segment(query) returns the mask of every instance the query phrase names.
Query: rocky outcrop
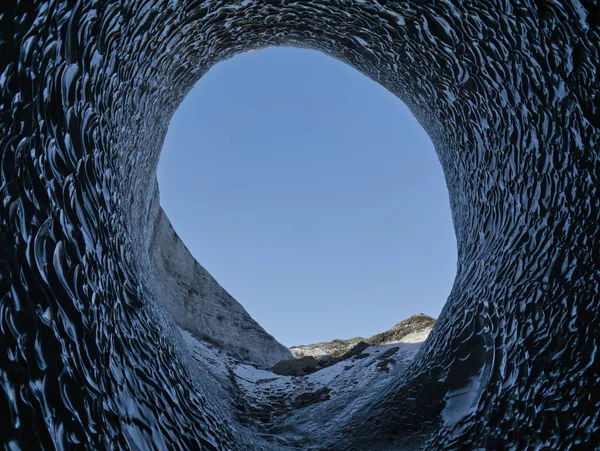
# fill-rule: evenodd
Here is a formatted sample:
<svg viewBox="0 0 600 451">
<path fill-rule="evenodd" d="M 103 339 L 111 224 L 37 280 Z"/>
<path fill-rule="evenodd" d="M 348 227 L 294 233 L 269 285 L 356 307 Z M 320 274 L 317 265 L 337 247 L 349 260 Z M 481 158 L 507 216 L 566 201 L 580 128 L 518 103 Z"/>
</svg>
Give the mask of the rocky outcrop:
<svg viewBox="0 0 600 451">
<path fill-rule="evenodd" d="M 334 357 L 340 356 L 365 339 L 361 337 L 356 337 L 349 339 L 337 339 L 327 342 L 322 342 L 306 345 L 293 346 L 289 348 L 293 355 L 298 358 L 306 356 L 312 356 L 316 358 L 326 355 Z"/>
<path fill-rule="evenodd" d="M 297 359 L 288 359 L 280 361 L 273 367 L 272 371 L 277 375 L 290 376 L 302 376 L 308 373 L 314 372 L 317 368 L 317 361 L 314 357 L 308 356 Z"/>
<path fill-rule="evenodd" d="M 385 344 L 397 342 L 410 336 L 410 335 L 420 333 L 426 330 L 430 331 L 433 327 L 436 321 L 435 319 L 422 313 L 418 313 L 398 323 L 393 327 L 387 331 L 374 335 L 366 340 L 369 344 Z"/>
<path fill-rule="evenodd" d="M 434 326 L 436 320 L 428 315 L 418 313 L 398 323 L 391 329 L 368 338 L 357 337 L 345 340 L 337 339 L 327 342 L 322 342 L 309 345 L 291 346 L 290 350 L 295 357 L 299 358 L 307 356 L 318 358 L 322 356 L 329 355 L 334 358 L 343 358 L 344 354 L 349 352 L 363 343 L 367 345 L 374 345 L 387 344 L 405 340 L 409 342 L 412 340 L 419 342 L 424 340 Z"/>
</svg>

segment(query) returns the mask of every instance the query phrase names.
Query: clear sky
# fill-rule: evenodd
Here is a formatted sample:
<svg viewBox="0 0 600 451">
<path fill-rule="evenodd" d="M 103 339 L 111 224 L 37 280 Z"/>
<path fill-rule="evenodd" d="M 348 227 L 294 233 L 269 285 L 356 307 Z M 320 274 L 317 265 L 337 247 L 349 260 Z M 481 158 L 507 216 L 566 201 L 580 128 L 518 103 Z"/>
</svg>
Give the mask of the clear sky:
<svg viewBox="0 0 600 451">
<path fill-rule="evenodd" d="M 173 117 L 161 156 L 158 173 L 161 202 L 174 227 L 197 260 L 230 292 L 270 334 L 287 346 L 357 336 L 367 337 L 386 330 L 410 315 L 421 312 L 437 317 L 449 294 L 456 271 L 456 245 L 443 172 L 430 139 L 403 103 L 384 88 L 349 66 L 316 51 L 287 48 L 272 48 L 236 56 L 213 67 L 196 85 Z"/>
</svg>

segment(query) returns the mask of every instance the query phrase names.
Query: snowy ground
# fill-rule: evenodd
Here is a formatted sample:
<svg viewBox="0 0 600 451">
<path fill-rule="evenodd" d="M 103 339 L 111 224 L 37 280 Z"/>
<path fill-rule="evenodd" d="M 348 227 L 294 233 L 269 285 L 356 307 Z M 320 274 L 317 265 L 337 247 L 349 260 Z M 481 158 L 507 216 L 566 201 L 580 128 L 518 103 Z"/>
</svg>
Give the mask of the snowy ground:
<svg viewBox="0 0 600 451">
<path fill-rule="evenodd" d="M 252 431 L 257 432 L 275 449 L 311 449 L 310 443 L 319 443 L 318 436 L 326 436 L 329 430 L 341 430 L 346 419 L 358 412 L 390 383 L 414 357 L 429 333 L 429 329 L 405 336 L 400 342 L 368 347 L 359 355 L 301 377 L 281 376 L 257 367 L 239 362 L 210 345 L 194 338 L 189 332 L 181 330 L 184 341 L 188 346 L 192 357 L 213 379 L 210 385 L 219 385 L 240 422 Z"/>
</svg>

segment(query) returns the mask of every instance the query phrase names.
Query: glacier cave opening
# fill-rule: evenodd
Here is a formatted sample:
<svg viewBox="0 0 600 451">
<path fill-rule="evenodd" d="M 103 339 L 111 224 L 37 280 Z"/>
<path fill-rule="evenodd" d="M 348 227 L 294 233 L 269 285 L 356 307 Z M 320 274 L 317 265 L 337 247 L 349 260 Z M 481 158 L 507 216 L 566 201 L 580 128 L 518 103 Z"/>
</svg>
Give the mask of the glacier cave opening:
<svg viewBox="0 0 600 451">
<path fill-rule="evenodd" d="M 600 331 L 600 150 L 599 88 L 600 32 L 597 3 L 587 1 L 521 2 L 489 0 L 428 2 L 261 0 L 227 2 L 192 0 L 2 1 L 0 5 L 0 255 L 0 406 L 0 440 L 11 449 L 131 449 L 290 450 L 595 449 L 600 441 L 599 343 Z M 216 63 L 248 51 L 283 45 L 319 50 L 365 73 L 408 105 L 434 143 L 447 183 L 457 244 L 458 266 L 453 288 L 425 344 L 367 351 L 317 376 L 281 380 L 265 369 L 292 354 L 259 326 L 189 253 L 160 207 L 155 171 L 170 119 L 195 83 Z M 323 386 L 324 373 L 344 383 Z"/>
<path fill-rule="evenodd" d="M 432 142 L 412 114 L 396 96 L 346 64 L 314 50 L 280 47 L 238 55 L 211 68 L 187 95 L 171 120 L 158 167 L 161 206 L 187 248 L 266 330 L 287 346 L 343 338 L 371 336 L 418 312 L 437 317 L 452 287 L 456 265 L 456 244 L 444 177 Z"/>
</svg>

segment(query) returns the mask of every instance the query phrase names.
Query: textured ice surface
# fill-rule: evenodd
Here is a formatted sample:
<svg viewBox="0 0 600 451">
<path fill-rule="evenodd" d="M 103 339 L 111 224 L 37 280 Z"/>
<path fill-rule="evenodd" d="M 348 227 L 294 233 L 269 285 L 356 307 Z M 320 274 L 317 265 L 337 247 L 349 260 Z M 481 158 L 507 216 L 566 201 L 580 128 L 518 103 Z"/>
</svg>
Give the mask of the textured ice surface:
<svg viewBox="0 0 600 451">
<path fill-rule="evenodd" d="M 600 283 L 600 134 L 599 7 L 597 1 L 415 1 L 334 0 L 326 1 L 79 0 L 47 1 L 3 0 L 0 4 L 0 388 L 0 437 L 14 449 L 86 447 L 97 449 L 259 449 L 278 440 L 290 440 L 295 431 L 311 431 L 299 448 L 362 449 L 591 449 L 600 442 L 600 372 L 598 359 Z M 169 120 L 186 93 L 211 66 L 226 57 L 270 45 L 290 45 L 318 49 L 364 72 L 406 102 L 433 140 L 447 180 L 458 246 L 458 273 L 451 293 L 431 335 L 413 359 L 370 392 L 369 399 L 333 418 L 294 415 L 279 429 L 261 432 L 243 426 L 208 367 L 197 362 L 174 324 L 182 312 L 164 299 L 174 274 L 156 268 L 152 237 L 161 212 L 157 204 L 156 165 Z M 217 333 L 209 308 L 219 297 L 201 297 L 205 319 Z M 217 337 L 217 342 L 239 353 L 241 340 Z M 224 319 L 230 331 L 251 323 Z M 270 341 L 252 324 L 256 339 L 266 345 Z M 326 421 L 339 426 L 320 434 L 319 426 Z M 317 415 L 325 403 L 310 405 Z M 249 347 L 248 357 L 259 355 Z"/>
<path fill-rule="evenodd" d="M 420 333 L 421 341 L 417 341 L 414 333 L 411 343 L 404 343 L 370 346 L 359 355 L 302 377 L 281 376 L 225 355 L 216 347 L 197 340 L 188 331 L 180 330 L 192 353 L 193 358 L 200 367 L 208 368 L 216 384 L 222 386 L 221 397 L 226 399 L 242 427 L 261 435 L 264 441 L 261 445 L 269 449 L 320 449 L 320 443 L 327 442 L 328 437 L 346 426 L 345 419 L 364 408 L 376 394 L 384 389 L 412 361 L 429 331 Z"/>
</svg>

